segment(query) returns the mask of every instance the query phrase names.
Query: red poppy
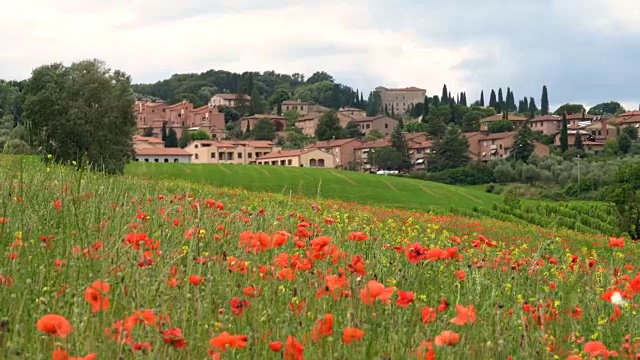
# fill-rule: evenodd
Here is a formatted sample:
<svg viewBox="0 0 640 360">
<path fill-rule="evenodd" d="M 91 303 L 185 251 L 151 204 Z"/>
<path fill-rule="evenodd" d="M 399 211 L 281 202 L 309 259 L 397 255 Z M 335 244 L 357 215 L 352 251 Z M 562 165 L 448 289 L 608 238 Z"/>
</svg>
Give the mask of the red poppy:
<svg viewBox="0 0 640 360">
<path fill-rule="evenodd" d="M 44 332 L 56 337 L 66 338 L 72 331 L 72 327 L 66 318 L 60 315 L 54 314 L 47 314 L 40 318 L 37 322 L 37 329 L 42 332 Z"/>
<path fill-rule="evenodd" d="M 97 358 L 97 354 L 96 353 L 92 353 L 84 356 L 78 357 L 70 357 L 65 350 L 60 347 L 57 348 L 57 349 L 53 351 L 52 356 L 52 360 L 93 360 Z"/>
<path fill-rule="evenodd" d="M 343 341 L 345 344 L 349 344 L 352 342 L 356 341 L 360 341 L 365 334 L 366 333 L 362 330 L 357 328 L 345 328 L 343 331 Z"/>
<path fill-rule="evenodd" d="M 84 296 L 85 300 L 92 306 L 92 312 L 95 313 L 101 310 L 105 310 L 109 308 L 109 298 L 105 295 L 109 292 L 110 288 L 108 283 L 100 281 L 94 281 L 90 286 L 85 289 Z"/>
</svg>

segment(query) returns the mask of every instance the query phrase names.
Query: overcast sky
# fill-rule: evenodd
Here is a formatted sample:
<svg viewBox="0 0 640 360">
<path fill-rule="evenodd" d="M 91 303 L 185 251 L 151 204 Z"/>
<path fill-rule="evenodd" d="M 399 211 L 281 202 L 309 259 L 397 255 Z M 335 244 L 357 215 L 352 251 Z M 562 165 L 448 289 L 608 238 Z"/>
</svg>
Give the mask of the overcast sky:
<svg viewBox="0 0 640 360">
<path fill-rule="evenodd" d="M 377 86 L 417 86 L 427 89 L 429 94 L 440 94 L 444 82 L 452 92 L 466 91 L 469 101 L 476 100 L 483 88 L 487 97 L 491 88 L 511 86 L 517 100 L 524 96 L 534 96 L 539 106 L 542 85 L 547 84 L 552 107 L 569 101 L 593 105 L 602 101 L 617 100 L 627 107 L 637 108 L 640 101 L 640 8 L 637 0 L 384 0 L 277 0 L 20 0 L 2 2 L 0 14 L 0 31 L 2 43 L 0 54 L 0 78 L 23 79 L 38 65 L 60 61 L 67 63 L 86 58 L 99 58 L 131 74 L 135 82 L 154 82 L 181 72 L 202 72 L 208 70 L 301 72 L 308 76 L 319 69 L 333 74 L 339 82 L 367 91 Z"/>
</svg>

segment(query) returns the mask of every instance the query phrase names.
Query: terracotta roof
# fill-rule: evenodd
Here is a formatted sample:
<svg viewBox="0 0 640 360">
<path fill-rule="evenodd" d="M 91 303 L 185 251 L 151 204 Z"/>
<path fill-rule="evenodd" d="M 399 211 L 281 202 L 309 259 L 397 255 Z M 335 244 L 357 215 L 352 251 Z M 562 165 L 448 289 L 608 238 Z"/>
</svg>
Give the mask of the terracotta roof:
<svg viewBox="0 0 640 360">
<path fill-rule="evenodd" d="M 188 101 L 184 100 L 175 104 L 167 106 L 167 109 L 178 108 L 185 106 L 187 107 L 190 105 L 194 105 Z"/>
<path fill-rule="evenodd" d="M 314 104 L 310 102 L 306 102 L 299 100 L 287 100 L 282 102 L 282 105 L 312 105 Z"/>
<path fill-rule="evenodd" d="M 391 146 L 391 143 L 389 139 L 383 138 L 381 139 L 377 139 L 373 141 L 364 142 L 362 145 L 355 147 L 355 149 L 364 149 L 375 148 Z"/>
<path fill-rule="evenodd" d="M 389 91 L 427 91 L 424 89 L 418 88 L 414 86 L 412 86 L 404 88 L 388 88 L 381 86 L 377 87 Z"/>
<path fill-rule="evenodd" d="M 629 117 L 626 117 L 622 119 L 619 123 L 623 124 L 636 123 L 640 123 L 640 114 Z"/>
<path fill-rule="evenodd" d="M 281 120 L 286 120 L 286 117 L 276 115 L 268 114 L 256 114 L 254 115 L 245 117 L 240 120 L 251 119 L 262 119 Z"/>
<path fill-rule="evenodd" d="M 146 137 L 138 135 L 134 135 L 133 138 L 134 141 L 146 142 L 151 143 L 163 143 L 165 142 L 160 139 L 159 139 L 152 137 Z"/>
<path fill-rule="evenodd" d="M 379 115 L 377 116 L 369 117 L 365 117 L 354 119 L 355 122 L 367 122 L 379 119 L 385 117 L 386 117 L 394 121 L 399 121 L 385 115 Z"/>
<path fill-rule="evenodd" d="M 480 119 L 480 122 L 489 122 L 503 120 L 503 114 L 495 114 L 495 115 L 488 117 Z M 508 116 L 508 120 L 511 121 L 524 121 L 528 120 L 528 118 L 516 115 L 509 114 Z"/>
<path fill-rule="evenodd" d="M 567 114 L 566 117 L 569 120 L 581 120 L 582 118 L 582 113 L 576 113 L 574 114 Z M 598 116 L 587 114 L 585 112 L 584 118 L 585 116 L 585 120 L 592 119 L 596 118 Z"/>
<path fill-rule="evenodd" d="M 366 111 L 361 109 L 350 107 L 345 107 L 347 108 L 342 108 L 338 110 L 338 112 L 349 111 L 356 111 L 361 112 Z"/>
<path fill-rule="evenodd" d="M 272 152 L 268 154 L 266 154 L 258 158 L 257 160 L 270 159 L 286 157 L 293 157 L 298 156 L 314 151 L 321 151 L 317 149 L 297 149 L 295 150 L 288 150 Z"/>
<path fill-rule="evenodd" d="M 191 143 L 190 146 L 193 144 L 203 144 L 215 146 L 220 147 L 234 147 L 238 146 L 261 147 L 272 147 L 276 145 L 273 142 L 264 140 L 235 141 L 231 140 L 198 140 Z"/>
<path fill-rule="evenodd" d="M 218 97 L 224 100 L 236 100 L 239 96 L 241 94 L 217 94 L 212 97 Z M 251 97 L 247 95 L 244 95 L 244 99 L 245 98 L 250 101 Z"/>
<path fill-rule="evenodd" d="M 640 111 L 638 110 L 633 110 L 635 111 L 631 111 L 619 114 L 619 115 L 617 116 L 622 117 L 639 116 L 640 115 Z"/>
<path fill-rule="evenodd" d="M 347 139 L 341 139 L 322 141 L 318 141 L 311 146 L 314 148 L 318 148 L 337 147 L 354 141 L 358 141 L 360 140 L 354 138 L 351 138 Z"/>
<path fill-rule="evenodd" d="M 139 149 L 135 149 L 136 155 L 141 156 L 189 156 L 193 155 L 189 152 L 180 148 L 143 148 Z"/>
<path fill-rule="evenodd" d="M 515 132 L 506 132 L 489 134 L 484 136 L 480 139 L 478 140 L 495 140 L 502 139 L 515 136 L 517 132 L 513 131 Z"/>
<path fill-rule="evenodd" d="M 310 113 L 296 120 L 296 122 L 306 121 L 313 120 L 317 119 L 323 115 L 323 113 Z"/>
<path fill-rule="evenodd" d="M 431 148 L 433 144 L 432 141 L 422 141 L 424 142 L 415 143 L 409 146 L 410 149 L 418 149 Z"/>
<path fill-rule="evenodd" d="M 554 115 L 542 115 L 544 116 L 539 116 L 532 119 L 531 121 L 555 121 L 562 120 L 562 117 Z"/>
<path fill-rule="evenodd" d="M 202 106 L 193 110 L 192 109 L 192 113 L 198 113 L 202 112 L 215 111 L 212 109 L 216 109 L 217 108 L 213 108 L 208 105 L 203 105 L 205 106 Z M 217 113 L 217 110 L 216 111 Z"/>
<path fill-rule="evenodd" d="M 586 145 L 590 145 L 595 146 L 599 145 L 604 146 L 605 144 L 604 142 L 592 141 L 584 141 L 583 144 Z"/>
</svg>

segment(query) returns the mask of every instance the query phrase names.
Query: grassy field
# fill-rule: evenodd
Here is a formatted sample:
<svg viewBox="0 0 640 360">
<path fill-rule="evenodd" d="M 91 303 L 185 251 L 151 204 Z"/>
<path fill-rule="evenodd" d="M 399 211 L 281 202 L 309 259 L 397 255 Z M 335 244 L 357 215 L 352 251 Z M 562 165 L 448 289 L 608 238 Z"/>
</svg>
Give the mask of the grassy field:
<svg viewBox="0 0 640 360">
<path fill-rule="evenodd" d="M 637 312 L 640 291 L 639 248 L 629 241 L 561 230 L 551 231 L 530 225 L 366 206 L 360 204 L 233 190 L 179 180 L 154 180 L 100 176 L 82 171 L 0 160 L 0 241 L 3 250 L 0 259 L 0 359 L 61 359 L 89 355 L 83 359 L 450 359 L 586 359 L 616 351 L 620 358 L 633 359 L 640 350 L 640 317 Z"/>
<path fill-rule="evenodd" d="M 436 212 L 442 214 L 452 213 L 479 218 L 494 218 L 515 223 L 530 224 L 552 229 L 563 228 L 594 234 L 619 235 L 615 214 L 606 205 L 577 202 L 561 203 L 530 200 L 521 200 L 519 205 L 505 205 L 501 196 L 484 192 L 485 186 L 461 187 L 420 180 L 337 170 L 267 166 L 157 163 L 130 163 L 126 170 L 127 175 L 148 180 L 159 179 L 187 180 L 191 182 L 226 188 L 242 188 L 247 190 L 305 197 L 315 199 L 331 199 L 385 207 Z"/>
<path fill-rule="evenodd" d="M 199 183 L 228 188 L 243 188 L 249 190 L 317 198 L 323 198 L 357 202 L 363 204 L 418 210 L 426 210 L 430 208 L 448 209 L 452 206 L 469 209 L 475 206 L 490 206 L 501 201 L 501 197 L 481 191 L 412 179 L 337 170 L 267 166 L 253 166 L 198 164 L 130 163 L 126 170 L 127 175 L 151 179 L 183 179 Z"/>
</svg>

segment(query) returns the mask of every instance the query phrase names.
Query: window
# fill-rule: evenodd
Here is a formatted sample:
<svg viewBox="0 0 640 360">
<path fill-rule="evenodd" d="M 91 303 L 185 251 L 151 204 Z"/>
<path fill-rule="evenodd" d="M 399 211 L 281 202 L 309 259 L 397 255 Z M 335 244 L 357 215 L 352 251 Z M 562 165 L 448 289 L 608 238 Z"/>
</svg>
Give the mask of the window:
<svg viewBox="0 0 640 360">
<path fill-rule="evenodd" d="M 243 158 L 242 154 L 243 156 L 242 152 L 238 152 L 237 154 L 237 158 L 240 159 L 242 159 Z"/>
<path fill-rule="evenodd" d="M 178 158 L 174 158 L 173 162 L 176 163 L 180 162 L 179 161 L 179 159 Z"/>
<path fill-rule="evenodd" d="M 149 162 L 149 159 L 147 158 L 144 159 L 145 162 Z"/>
<path fill-rule="evenodd" d="M 318 167 L 323 167 L 325 166 L 325 162 L 324 159 L 319 159 L 318 162 Z"/>
<path fill-rule="evenodd" d="M 216 153 L 215 152 L 211 152 L 210 155 L 211 158 L 214 159 L 216 158 Z"/>
<path fill-rule="evenodd" d="M 136 158 L 135 161 L 138 162 L 139 160 L 140 159 Z"/>
<path fill-rule="evenodd" d="M 195 144 L 194 147 L 196 149 L 200 146 L 197 144 Z"/>
<path fill-rule="evenodd" d="M 282 166 L 286 165 L 286 160 L 280 160 L 280 165 Z"/>
<path fill-rule="evenodd" d="M 226 160 L 233 160 L 234 158 L 234 153 L 232 152 L 227 152 L 227 156 Z"/>
<path fill-rule="evenodd" d="M 195 157 L 195 159 L 198 160 L 199 156 L 196 152 Z"/>
<path fill-rule="evenodd" d="M 310 167 L 315 167 L 317 166 L 317 162 L 316 159 L 310 159 Z"/>
<path fill-rule="evenodd" d="M 499 144 L 499 149 L 502 150 L 503 148 L 503 144 Z"/>
<path fill-rule="evenodd" d="M 291 166 L 292 164 L 292 160 L 290 159 L 287 160 L 287 165 Z"/>
<path fill-rule="evenodd" d="M 164 160 L 165 163 L 168 163 L 169 161 L 168 157 L 167 159 L 166 157 Z"/>
<path fill-rule="evenodd" d="M 384 125 L 385 129 L 388 129 L 388 123 L 385 123 Z"/>
<path fill-rule="evenodd" d="M 160 161 L 158 160 L 160 159 L 156 158 L 155 157 L 154 162 L 158 163 Z"/>
<path fill-rule="evenodd" d="M 271 161 L 271 165 L 276 165 L 279 163 L 276 161 Z"/>
<path fill-rule="evenodd" d="M 248 154 L 247 152 L 247 156 L 250 160 L 251 159 L 253 154 L 249 152 Z"/>
<path fill-rule="evenodd" d="M 371 128 L 371 124 L 366 124 L 366 129 L 370 129 Z"/>
</svg>

